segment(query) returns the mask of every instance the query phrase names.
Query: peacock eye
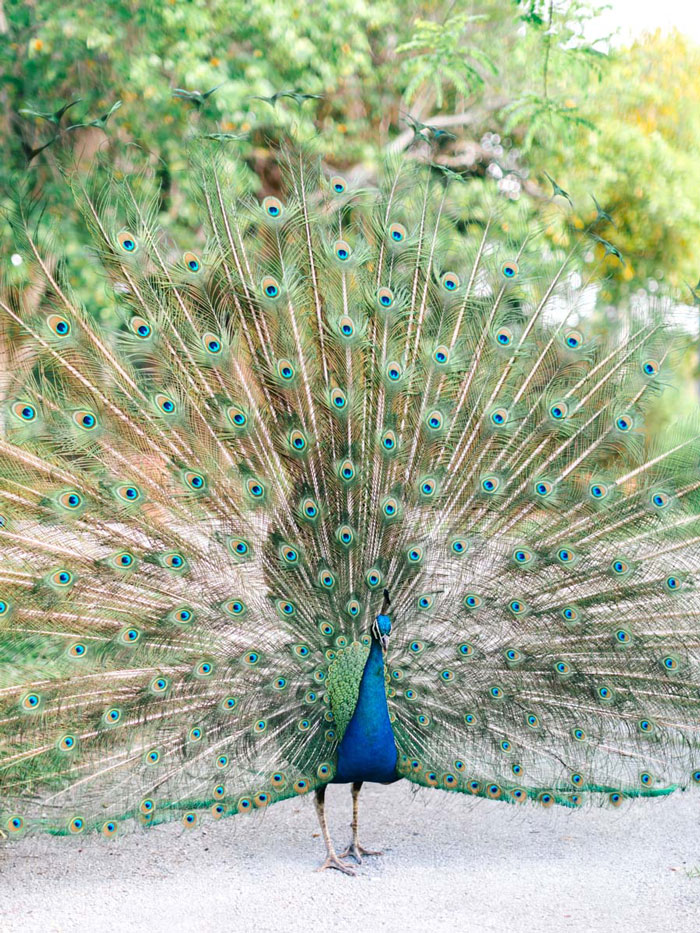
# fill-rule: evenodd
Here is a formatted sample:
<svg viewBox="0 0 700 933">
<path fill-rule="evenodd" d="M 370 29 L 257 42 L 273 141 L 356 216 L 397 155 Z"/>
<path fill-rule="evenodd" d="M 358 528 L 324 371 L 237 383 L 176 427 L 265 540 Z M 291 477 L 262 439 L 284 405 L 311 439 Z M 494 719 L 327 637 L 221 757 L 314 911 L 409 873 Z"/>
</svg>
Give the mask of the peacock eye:
<svg viewBox="0 0 700 933">
<path fill-rule="evenodd" d="M 405 240 L 407 235 L 406 229 L 401 223 L 392 223 L 389 228 L 389 236 L 392 242 L 396 243 L 400 243 Z"/>
<path fill-rule="evenodd" d="M 119 245 L 126 253 L 134 253 L 138 245 L 136 239 L 131 232 L 124 230 L 117 234 L 117 241 Z"/>
<path fill-rule="evenodd" d="M 452 292 L 458 289 L 460 284 L 459 278 L 455 273 L 447 272 L 442 275 L 441 282 L 442 286 L 447 292 Z"/>
<path fill-rule="evenodd" d="M 392 290 L 386 287 L 381 287 L 377 293 L 377 299 L 381 308 L 386 309 L 390 308 L 394 301 L 394 294 Z"/>
<path fill-rule="evenodd" d="M 516 277 L 519 271 L 519 268 L 517 262 L 511 260 L 503 263 L 501 267 L 501 271 L 503 275 L 506 279 L 512 279 Z"/>
<path fill-rule="evenodd" d="M 269 299 L 275 299 L 279 297 L 281 291 L 279 283 L 273 276 L 265 276 L 262 281 L 261 286 L 264 296 Z"/>
<path fill-rule="evenodd" d="M 337 240 L 332 247 L 335 255 L 341 262 L 345 262 L 350 258 L 352 251 L 350 246 L 345 240 Z"/>
<path fill-rule="evenodd" d="M 52 314 L 47 317 L 47 324 L 52 333 L 59 337 L 65 337 L 70 334 L 71 326 L 68 320 L 56 314 Z"/>
<path fill-rule="evenodd" d="M 201 270 L 201 264 L 199 259 L 195 253 L 189 251 L 184 253 L 183 258 L 183 263 L 189 271 L 196 273 Z"/>
<path fill-rule="evenodd" d="M 262 205 L 263 209 L 269 217 L 275 219 L 281 216 L 283 209 L 282 203 L 277 197 L 269 196 L 263 199 Z"/>
<path fill-rule="evenodd" d="M 345 180 L 342 176 L 336 175 L 330 178 L 330 183 L 332 191 L 336 194 L 341 194 L 345 192 L 347 188 L 347 184 Z"/>
</svg>

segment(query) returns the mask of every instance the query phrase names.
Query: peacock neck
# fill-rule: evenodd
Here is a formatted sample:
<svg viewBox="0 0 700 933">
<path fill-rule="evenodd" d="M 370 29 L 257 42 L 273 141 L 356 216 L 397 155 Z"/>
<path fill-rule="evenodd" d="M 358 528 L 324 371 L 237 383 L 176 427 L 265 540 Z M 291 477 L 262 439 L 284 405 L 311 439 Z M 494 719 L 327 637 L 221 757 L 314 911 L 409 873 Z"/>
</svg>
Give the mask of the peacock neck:
<svg viewBox="0 0 700 933">
<path fill-rule="evenodd" d="M 340 783 L 362 781 L 387 783 L 398 779 L 396 771 L 397 750 L 388 710 L 385 682 L 384 660 L 381 645 L 373 638 L 370 652 L 365 665 L 360 685 L 357 705 L 338 749 L 338 760 L 335 781 Z"/>
</svg>

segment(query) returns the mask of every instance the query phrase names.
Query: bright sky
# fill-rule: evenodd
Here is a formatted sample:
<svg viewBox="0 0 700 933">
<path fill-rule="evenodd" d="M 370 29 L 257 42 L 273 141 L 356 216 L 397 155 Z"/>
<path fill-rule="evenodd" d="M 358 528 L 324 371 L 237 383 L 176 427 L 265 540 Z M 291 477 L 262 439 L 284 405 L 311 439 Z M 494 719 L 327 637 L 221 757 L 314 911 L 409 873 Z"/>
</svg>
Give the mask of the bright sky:
<svg viewBox="0 0 700 933">
<path fill-rule="evenodd" d="M 602 35 L 619 29 L 619 41 L 625 42 L 644 31 L 652 31 L 658 28 L 667 29 L 675 28 L 700 43 L 700 5 L 694 0 L 641 0 L 609 0 L 608 5 L 612 8 L 601 14 L 591 31 L 591 35 Z"/>
</svg>

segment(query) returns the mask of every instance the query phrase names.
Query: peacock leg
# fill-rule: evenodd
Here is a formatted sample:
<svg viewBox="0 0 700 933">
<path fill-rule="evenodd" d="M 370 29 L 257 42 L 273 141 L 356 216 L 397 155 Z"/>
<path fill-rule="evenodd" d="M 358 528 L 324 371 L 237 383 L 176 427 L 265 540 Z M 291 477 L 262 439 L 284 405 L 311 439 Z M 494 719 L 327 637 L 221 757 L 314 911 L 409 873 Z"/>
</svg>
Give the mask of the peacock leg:
<svg viewBox="0 0 700 933">
<path fill-rule="evenodd" d="M 341 862 L 335 851 L 328 829 L 325 814 L 325 801 L 326 785 L 322 786 L 315 791 L 315 804 L 323 837 L 327 851 L 327 856 L 324 862 L 316 871 L 322 871 L 330 868 L 334 868 L 348 875 L 355 875 L 356 872 Z"/>
<path fill-rule="evenodd" d="M 360 843 L 358 837 L 359 795 L 363 782 L 354 782 L 352 786 L 353 811 L 352 826 L 353 837 L 351 842 L 340 856 L 340 858 L 346 858 L 351 857 L 355 858 L 359 865 L 362 861 L 362 856 L 380 856 L 384 854 L 382 851 L 370 850 L 363 847 Z"/>
</svg>

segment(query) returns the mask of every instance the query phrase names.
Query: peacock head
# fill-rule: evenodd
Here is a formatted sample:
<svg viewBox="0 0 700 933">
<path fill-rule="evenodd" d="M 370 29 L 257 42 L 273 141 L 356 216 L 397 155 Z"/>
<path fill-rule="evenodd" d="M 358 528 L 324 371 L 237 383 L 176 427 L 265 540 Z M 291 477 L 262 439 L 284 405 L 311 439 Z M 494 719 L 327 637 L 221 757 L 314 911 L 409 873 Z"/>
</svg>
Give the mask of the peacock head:
<svg viewBox="0 0 700 933">
<path fill-rule="evenodd" d="M 384 589 L 384 599 L 381 611 L 374 621 L 372 628 L 372 635 L 381 645 L 384 652 L 388 650 L 389 637 L 391 633 L 392 626 L 390 617 L 387 613 L 391 602 L 389 596 L 388 590 Z"/>
</svg>

